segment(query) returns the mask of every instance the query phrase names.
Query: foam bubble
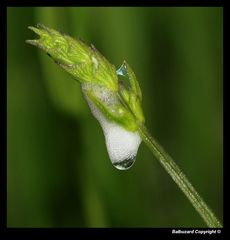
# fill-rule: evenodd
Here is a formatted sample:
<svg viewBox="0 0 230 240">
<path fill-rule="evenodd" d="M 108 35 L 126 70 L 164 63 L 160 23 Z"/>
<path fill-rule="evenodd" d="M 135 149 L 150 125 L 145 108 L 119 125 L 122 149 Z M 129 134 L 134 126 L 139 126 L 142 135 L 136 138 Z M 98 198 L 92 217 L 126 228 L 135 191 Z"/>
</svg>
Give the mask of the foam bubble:
<svg viewBox="0 0 230 240">
<path fill-rule="evenodd" d="M 86 95 L 84 92 L 89 86 L 82 85 L 82 90 L 85 98 L 90 108 L 93 115 L 99 122 L 103 130 L 105 138 L 108 153 L 112 163 L 116 168 L 121 169 L 126 169 L 130 168 L 133 164 L 140 144 L 141 143 L 141 139 L 138 132 L 131 132 L 125 129 L 117 124 L 106 119 L 102 113 Z M 101 91 L 102 97 L 103 98 L 109 101 L 115 101 L 112 96 L 108 96 L 109 93 L 106 91 Z"/>
</svg>

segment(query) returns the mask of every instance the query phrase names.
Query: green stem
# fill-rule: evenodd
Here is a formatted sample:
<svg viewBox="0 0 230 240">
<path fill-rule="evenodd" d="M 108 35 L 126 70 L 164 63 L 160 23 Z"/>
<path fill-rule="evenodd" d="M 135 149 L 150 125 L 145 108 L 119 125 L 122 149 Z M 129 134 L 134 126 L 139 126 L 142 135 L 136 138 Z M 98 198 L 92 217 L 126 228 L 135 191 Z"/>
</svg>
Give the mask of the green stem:
<svg viewBox="0 0 230 240">
<path fill-rule="evenodd" d="M 222 227 L 221 223 L 218 220 L 214 214 L 203 200 L 196 191 L 192 185 L 180 169 L 173 160 L 149 133 L 145 126 L 141 125 L 139 127 L 139 132 L 143 140 L 147 145 L 152 152 L 155 157 L 159 160 L 161 164 L 169 174 L 179 187 L 184 193 L 197 211 L 206 223 L 208 227 L 217 228 Z"/>
</svg>

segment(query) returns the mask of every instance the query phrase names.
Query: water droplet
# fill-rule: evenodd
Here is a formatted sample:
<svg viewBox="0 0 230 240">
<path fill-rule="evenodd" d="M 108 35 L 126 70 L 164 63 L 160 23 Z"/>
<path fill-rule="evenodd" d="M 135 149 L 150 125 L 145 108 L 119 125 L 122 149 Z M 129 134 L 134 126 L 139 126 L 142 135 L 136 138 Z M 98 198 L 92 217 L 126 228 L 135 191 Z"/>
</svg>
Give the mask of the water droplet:
<svg viewBox="0 0 230 240">
<path fill-rule="evenodd" d="M 124 77 L 128 77 L 128 75 L 126 67 L 124 63 L 123 63 L 120 68 L 116 71 L 117 75 L 124 76 Z"/>
<path fill-rule="evenodd" d="M 130 80 L 127 70 L 125 63 L 122 64 L 122 65 L 116 72 L 118 76 L 122 76 L 123 77 L 121 82 L 120 78 L 119 80 L 119 84 L 124 85 L 128 90 L 131 86 L 130 85 Z"/>
<path fill-rule="evenodd" d="M 137 156 L 133 156 L 133 157 L 128 158 L 119 162 L 115 162 L 114 161 L 113 166 L 120 170 L 129 170 L 127 169 L 131 168 L 135 161 L 136 157 Z"/>
</svg>

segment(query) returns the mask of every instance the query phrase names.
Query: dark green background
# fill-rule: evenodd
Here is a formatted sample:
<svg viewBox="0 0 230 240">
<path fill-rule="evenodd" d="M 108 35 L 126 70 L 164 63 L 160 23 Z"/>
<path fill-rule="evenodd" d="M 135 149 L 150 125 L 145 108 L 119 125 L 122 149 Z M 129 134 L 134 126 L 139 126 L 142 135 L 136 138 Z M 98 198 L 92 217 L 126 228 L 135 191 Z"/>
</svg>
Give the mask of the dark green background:
<svg viewBox="0 0 230 240">
<path fill-rule="evenodd" d="M 134 165 L 129 171 L 119 171 L 113 167 L 108 157 L 101 128 L 90 112 L 81 95 L 79 84 L 60 68 L 42 51 L 25 43 L 25 39 L 33 39 L 36 35 L 26 28 L 41 23 L 75 37 L 79 37 L 89 44 L 93 43 L 106 58 L 118 68 L 125 59 L 134 69 L 143 92 L 143 107 L 147 126 L 152 134 L 171 155 L 187 176 L 204 199 L 222 222 L 223 214 L 223 116 L 223 88 L 223 8 L 134 8 L 108 7 L 86 8 L 81 7 L 71 8 L 16 8 L 12 7 L 7 9 L 7 222 L 9 227 L 202 227 L 206 226 L 183 194 L 142 142 Z"/>
</svg>

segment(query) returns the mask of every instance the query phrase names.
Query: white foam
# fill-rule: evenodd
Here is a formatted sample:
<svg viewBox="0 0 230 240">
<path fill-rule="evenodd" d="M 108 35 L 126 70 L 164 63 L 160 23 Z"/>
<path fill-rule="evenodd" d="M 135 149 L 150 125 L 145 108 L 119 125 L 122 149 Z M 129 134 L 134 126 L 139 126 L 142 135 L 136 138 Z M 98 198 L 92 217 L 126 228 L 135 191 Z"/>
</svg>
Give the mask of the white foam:
<svg viewBox="0 0 230 240">
<path fill-rule="evenodd" d="M 84 89 L 88 89 L 86 85 L 82 85 L 82 90 L 85 97 L 87 101 L 92 113 L 94 116 L 99 122 L 103 130 L 105 138 L 108 153 L 111 160 L 113 164 L 115 164 L 123 161 L 130 158 L 134 158 L 136 156 L 139 146 L 141 142 L 141 139 L 138 132 L 132 132 L 128 131 L 115 123 L 111 122 L 103 116 L 103 115 L 100 111 L 94 104 L 86 95 L 84 92 Z M 100 91 L 103 92 L 102 97 L 104 99 L 109 99 L 111 105 L 111 101 L 115 101 L 112 96 L 108 96 L 107 91 Z"/>
</svg>

